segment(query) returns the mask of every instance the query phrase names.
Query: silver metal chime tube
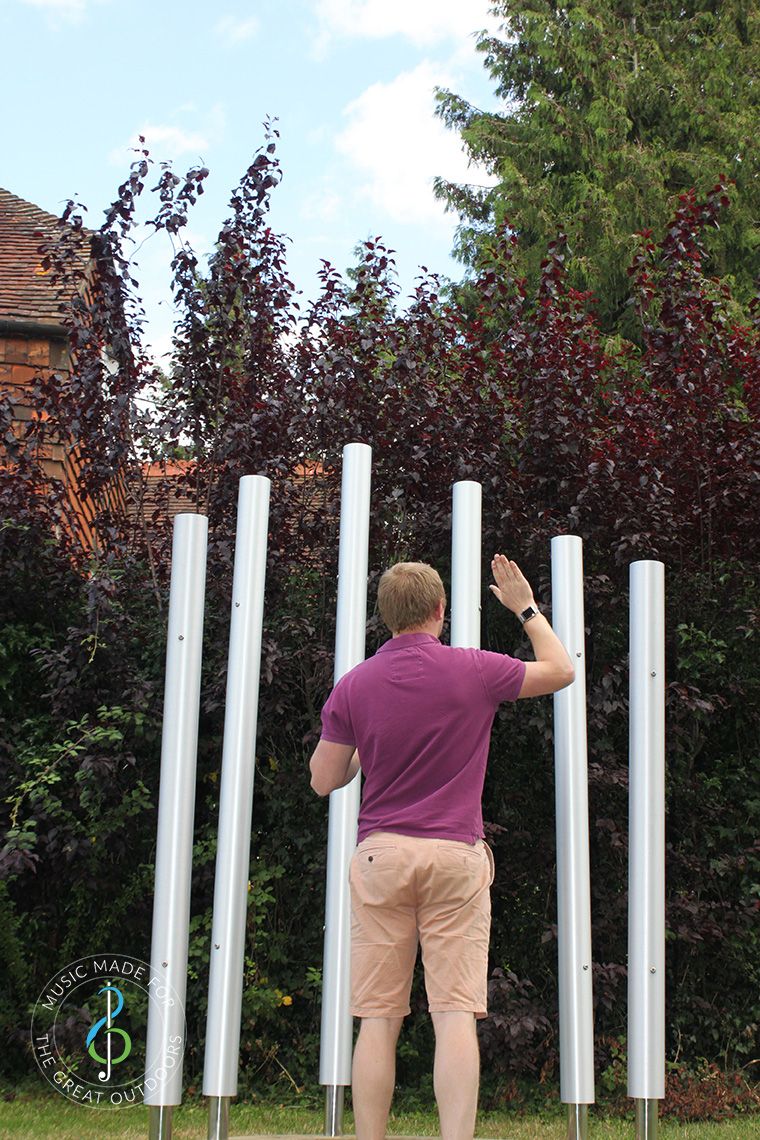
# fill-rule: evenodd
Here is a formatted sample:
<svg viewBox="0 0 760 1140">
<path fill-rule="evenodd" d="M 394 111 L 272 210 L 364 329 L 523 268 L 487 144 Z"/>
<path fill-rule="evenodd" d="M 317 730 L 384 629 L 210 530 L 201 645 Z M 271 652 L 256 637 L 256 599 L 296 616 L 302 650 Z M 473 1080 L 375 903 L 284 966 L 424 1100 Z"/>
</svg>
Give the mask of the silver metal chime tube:
<svg viewBox="0 0 760 1140">
<path fill-rule="evenodd" d="M 557 864 L 561 1100 L 568 1106 L 568 1140 L 587 1140 L 587 1106 L 595 1100 L 594 1074 L 593 1009 L 587 767 L 584 616 L 582 542 L 578 536 L 559 536 L 551 542 L 553 628 L 569 653 L 577 672 L 573 684 L 554 695 L 554 735 L 556 792 Z"/>
<path fill-rule="evenodd" d="M 152 1140 L 171 1140 L 173 1107 L 182 1101 L 182 1065 L 178 1042 L 184 1050 L 185 1036 L 184 1002 L 186 992 L 199 709 L 208 522 L 204 515 L 179 513 L 174 520 L 166 660 L 155 871 L 155 888 L 151 948 L 152 993 L 165 995 L 166 1001 L 150 1000 L 148 1012 L 144 1103 L 149 1106 L 149 1133 Z"/>
<path fill-rule="evenodd" d="M 450 644 L 457 647 L 480 648 L 481 604 L 482 488 L 478 482 L 465 480 L 454 483 L 452 495 L 452 560 L 450 609 L 451 613 Z"/>
<path fill-rule="evenodd" d="M 356 846 L 360 793 L 360 777 L 330 794 L 329 806 L 326 899 L 319 1082 L 326 1087 L 325 1131 L 327 1136 L 342 1135 L 344 1091 L 351 1082 L 353 1023 L 350 1011 L 350 903 L 348 883 L 349 862 Z M 371 464 L 371 447 L 360 443 L 347 444 L 343 452 L 334 682 L 365 658 Z"/>
<path fill-rule="evenodd" d="M 628 1095 L 636 1101 L 636 1140 L 657 1140 L 658 1100 L 665 1096 L 665 669 L 664 564 L 650 560 L 634 562 L 630 568 L 629 835 L 628 1048 Z"/>
<path fill-rule="evenodd" d="M 233 579 L 216 865 L 211 941 L 203 1094 L 209 1098 L 209 1140 L 227 1140 L 229 1133 L 229 1103 L 237 1092 L 252 816 L 268 526 L 270 481 L 262 476 L 245 476 L 240 480 Z"/>
</svg>

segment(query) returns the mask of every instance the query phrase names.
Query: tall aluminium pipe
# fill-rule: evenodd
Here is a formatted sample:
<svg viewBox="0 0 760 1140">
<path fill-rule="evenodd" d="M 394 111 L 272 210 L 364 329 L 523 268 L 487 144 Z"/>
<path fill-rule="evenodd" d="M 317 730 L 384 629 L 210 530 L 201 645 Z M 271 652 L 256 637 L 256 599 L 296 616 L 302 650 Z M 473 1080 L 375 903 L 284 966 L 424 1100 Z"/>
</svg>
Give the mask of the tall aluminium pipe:
<svg viewBox="0 0 760 1140">
<path fill-rule="evenodd" d="M 361 780 L 357 777 L 348 785 L 331 793 L 329 808 L 326 898 L 320 1057 L 320 1083 L 326 1087 L 325 1131 L 327 1136 L 342 1135 L 344 1089 L 351 1084 L 352 1020 L 350 1009 L 350 903 L 348 883 L 349 863 L 356 845 Z M 371 448 L 366 444 L 354 443 L 344 446 L 343 453 L 334 682 L 365 658 L 371 464 Z"/>
<path fill-rule="evenodd" d="M 149 1106 L 150 1140 L 171 1140 L 173 1107 L 182 1101 L 182 1063 L 174 1063 L 178 1042 L 185 1043 L 184 1008 L 187 972 L 194 816 L 208 521 L 204 515 L 179 513 L 174 520 L 168 621 L 155 872 L 155 888 L 151 946 L 151 984 L 155 986 L 154 993 L 166 995 L 170 1000 L 149 1003 L 146 1050 L 145 1104 Z"/>
<path fill-rule="evenodd" d="M 211 943 L 203 1093 L 209 1099 L 209 1140 L 226 1140 L 228 1133 L 229 1099 L 237 1094 L 238 1068 L 250 856 L 250 848 L 267 545 L 270 481 L 262 476 L 245 476 L 240 480 L 233 579 L 217 849 Z"/>
<path fill-rule="evenodd" d="M 578 536 L 558 536 L 551 542 L 553 627 L 569 653 L 577 672 L 574 683 L 554 695 L 554 737 L 556 794 L 557 864 L 561 1100 L 568 1105 L 568 1137 L 572 1140 L 585 1140 L 587 1129 L 587 1105 L 594 1102 L 594 1058 L 587 766 L 584 617 L 582 543 Z"/>
<path fill-rule="evenodd" d="M 481 538 L 482 492 L 481 485 L 473 481 L 465 480 L 454 483 L 452 499 L 452 562 L 451 585 L 451 623 L 450 642 L 452 646 L 480 648 L 481 586 Z"/>
<path fill-rule="evenodd" d="M 628 1006 L 628 1095 L 636 1101 L 636 1140 L 654 1140 L 657 1134 L 658 1100 L 665 1096 L 665 670 L 664 564 L 648 560 L 632 563 L 630 570 L 629 821 Z"/>
</svg>

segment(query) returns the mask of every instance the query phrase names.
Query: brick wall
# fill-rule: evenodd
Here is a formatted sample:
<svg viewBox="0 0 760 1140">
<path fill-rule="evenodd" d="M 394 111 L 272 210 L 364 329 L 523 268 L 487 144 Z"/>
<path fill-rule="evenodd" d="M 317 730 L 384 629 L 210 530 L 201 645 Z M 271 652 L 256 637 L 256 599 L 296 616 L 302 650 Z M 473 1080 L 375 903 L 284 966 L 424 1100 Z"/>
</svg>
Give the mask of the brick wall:
<svg viewBox="0 0 760 1140">
<path fill-rule="evenodd" d="M 26 335 L 0 333 L 0 396 L 11 398 L 19 438 L 23 432 L 23 425 L 35 416 L 32 388 L 34 378 L 41 372 L 68 372 L 69 358 L 65 337 L 30 333 Z M 61 439 L 53 430 L 46 432 L 37 457 L 44 475 L 64 486 L 69 530 L 87 551 L 94 549 L 93 516 L 92 506 L 80 500 L 77 484 L 79 461 L 75 444 Z M 2 449 L 0 445 L 0 461 L 2 461 Z"/>
</svg>

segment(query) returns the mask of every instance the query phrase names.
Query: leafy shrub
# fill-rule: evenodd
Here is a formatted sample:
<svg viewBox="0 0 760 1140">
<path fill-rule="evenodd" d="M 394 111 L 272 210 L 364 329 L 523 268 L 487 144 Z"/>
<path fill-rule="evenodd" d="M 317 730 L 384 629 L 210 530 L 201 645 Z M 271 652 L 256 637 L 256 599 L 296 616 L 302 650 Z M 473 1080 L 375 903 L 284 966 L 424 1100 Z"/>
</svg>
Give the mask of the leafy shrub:
<svg viewBox="0 0 760 1140">
<path fill-rule="evenodd" d="M 760 1111 L 760 1097 L 756 1086 L 751 1085 L 743 1071 L 726 1073 L 715 1064 L 704 1061 L 692 1067 L 679 1063 L 669 1064 L 666 1085 L 666 1095 L 662 1105 L 662 1116 L 675 1118 L 683 1123 L 704 1120 L 722 1120 Z"/>
</svg>

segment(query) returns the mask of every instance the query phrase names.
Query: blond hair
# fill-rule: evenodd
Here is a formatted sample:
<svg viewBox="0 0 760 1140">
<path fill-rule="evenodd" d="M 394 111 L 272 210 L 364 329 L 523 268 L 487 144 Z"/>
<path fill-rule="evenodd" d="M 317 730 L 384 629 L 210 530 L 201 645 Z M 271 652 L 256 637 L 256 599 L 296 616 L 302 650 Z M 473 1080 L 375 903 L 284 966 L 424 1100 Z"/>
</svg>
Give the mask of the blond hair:
<svg viewBox="0 0 760 1140">
<path fill-rule="evenodd" d="M 400 562 L 383 572 L 378 589 L 378 606 L 383 621 L 393 634 L 419 628 L 432 618 L 439 603 L 447 601 L 442 581 L 436 570 L 427 564 L 418 562 Z"/>
</svg>

